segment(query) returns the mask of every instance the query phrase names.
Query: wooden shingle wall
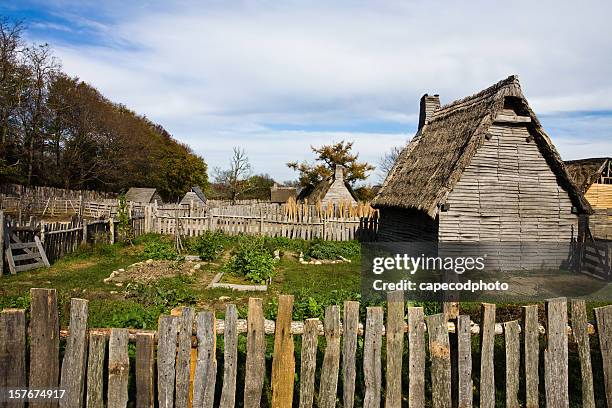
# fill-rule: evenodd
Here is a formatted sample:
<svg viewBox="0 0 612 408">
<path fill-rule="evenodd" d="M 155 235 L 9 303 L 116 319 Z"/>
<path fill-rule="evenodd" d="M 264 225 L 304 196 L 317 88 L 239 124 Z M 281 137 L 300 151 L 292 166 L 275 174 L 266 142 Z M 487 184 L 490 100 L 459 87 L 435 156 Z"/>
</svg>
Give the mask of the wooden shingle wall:
<svg viewBox="0 0 612 408">
<path fill-rule="evenodd" d="M 469 241 L 492 242 L 569 243 L 577 233 L 578 216 L 572 213 L 572 203 L 566 191 L 558 185 L 556 178 L 532 138 L 526 126 L 494 124 L 489 130 L 489 137 L 480 148 L 447 199 L 448 210 L 440 212 L 439 240 L 447 242 L 462 242 Z M 558 249 L 560 261 L 567 257 L 567 246 L 563 245 Z M 532 258 L 523 248 L 516 251 L 526 259 Z M 532 250 L 538 251 L 537 244 Z"/>
</svg>

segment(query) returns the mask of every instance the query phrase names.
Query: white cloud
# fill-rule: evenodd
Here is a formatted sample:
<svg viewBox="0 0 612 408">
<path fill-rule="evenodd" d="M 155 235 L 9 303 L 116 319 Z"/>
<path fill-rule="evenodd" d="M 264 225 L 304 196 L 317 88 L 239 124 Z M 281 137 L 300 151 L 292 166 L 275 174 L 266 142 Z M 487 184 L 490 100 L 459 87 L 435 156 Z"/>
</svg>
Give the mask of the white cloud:
<svg viewBox="0 0 612 408">
<path fill-rule="evenodd" d="M 361 122 L 392 122 L 406 124 L 406 134 L 414 128 L 420 95 L 425 92 L 440 93 L 443 102 L 466 96 L 511 74 L 519 74 L 526 95 L 538 113 L 561 111 L 612 109 L 612 81 L 607 70 L 612 64 L 612 30 L 607 19 L 612 13 L 612 4 L 601 1 L 577 3 L 552 1 L 499 3 L 483 1 L 387 1 L 367 2 L 338 1 L 314 4 L 306 1 L 186 2 L 165 3 L 162 8 L 133 6 L 119 14 L 109 5 L 104 10 L 103 41 L 99 46 L 62 44 L 55 46 L 66 70 L 97 86 L 106 95 L 159 122 L 180 139 L 190 144 L 209 161 L 210 166 L 223 165 L 233 144 L 242 144 L 248 149 L 257 171 L 267 172 L 281 179 L 290 177 L 283 165 L 290 160 L 309 158 L 308 146 L 342 139 L 357 140 L 356 146 L 363 157 L 373 161 L 399 140 L 404 141 L 407 135 L 387 134 L 276 131 L 266 128 L 266 123 L 289 123 L 305 125 L 351 125 Z M 585 155 L 601 154 L 601 144 L 583 148 Z M 72 6 L 61 2 L 64 11 Z M 81 21 L 96 20 L 91 15 Z"/>
</svg>

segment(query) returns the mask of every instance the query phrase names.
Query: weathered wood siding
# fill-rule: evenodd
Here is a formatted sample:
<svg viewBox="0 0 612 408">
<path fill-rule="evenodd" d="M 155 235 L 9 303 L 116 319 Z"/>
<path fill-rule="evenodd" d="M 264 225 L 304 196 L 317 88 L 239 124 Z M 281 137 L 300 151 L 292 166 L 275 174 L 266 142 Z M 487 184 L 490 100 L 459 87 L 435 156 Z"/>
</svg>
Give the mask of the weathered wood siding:
<svg viewBox="0 0 612 408">
<path fill-rule="evenodd" d="M 356 204 L 356 201 L 346 186 L 343 179 L 335 179 L 327 192 L 321 201 L 321 205 L 325 205 L 329 202 L 337 203 L 340 202 L 348 202 L 352 204 Z"/>
<path fill-rule="evenodd" d="M 385 207 L 380 210 L 377 239 L 380 241 L 394 242 L 409 241 L 437 241 L 438 237 L 438 219 L 434 220 L 424 213 L 420 211 L 415 210 L 397 209 Z"/>
<path fill-rule="evenodd" d="M 486 140 L 480 148 L 447 199 L 448 211 L 440 212 L 440 241 L 569 242 L 572 236 L 577 230 L 578 217 L 572 213 L 572 204 L 567 192 L 557 184 L 555 175 L 546 162 L 532 138 L 526 126 L 499 125 L 495 123 L 489 130 L 490 139 Z"/>
</svg>

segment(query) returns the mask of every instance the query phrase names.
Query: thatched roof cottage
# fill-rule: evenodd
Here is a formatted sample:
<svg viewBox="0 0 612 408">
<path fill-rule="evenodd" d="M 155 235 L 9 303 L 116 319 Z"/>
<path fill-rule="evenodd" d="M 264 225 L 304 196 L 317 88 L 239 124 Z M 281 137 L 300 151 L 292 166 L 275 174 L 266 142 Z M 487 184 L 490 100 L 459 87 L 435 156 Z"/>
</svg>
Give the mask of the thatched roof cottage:
<svg viewBox="0 0 612 408">
<path fill-rule="evenodd" d="M 145 204 L 158 202 L 156 203 L 160 204 L 163 202 L 161 197 L 155 188 L 147 188 L 131 187 L 127 192 L 125 196 L 127 201 L 138 203 L 143 203 Z"/>
<path fill-rule="evenodd" d="M 594 211 L 589 217 L 589 224 L 591 233 L 595 238 L 612 240 L 612 158 L 589 158 L 564 162 L 576 186 L 585 196 Z"/>
<path fill-rule="evenodd" d="M 298 201 L 306 201 L 312 204 L 319 202 L 323 205 L 327 205 L 327 203 L 339 203 L 341 202 L 353 204 L 358 202 L 351 186 L 344 178 L 344 167 L 339 165 L 335 167 L 333 175 L 323 180 L 316 185 L 311 185 L 306 187 L 298 194 Z"/>
<path fill-rule="evenodd" d="M 517 77 L 510 77 L 472 96 L 441 106 L 438 95 L 424 95 L 421 100 L 419 127 L 415 136 L 403 150 L 372 205 L 380 210 L 379 229 L 379 241 L 432 241 L 443 242 L 502 241 L 568 242 L 577 234 L 578 214 L 590 211 L 589 205 L 581 193 L 573 184 L 559 155 L 524 96 Z"/>
</svg>

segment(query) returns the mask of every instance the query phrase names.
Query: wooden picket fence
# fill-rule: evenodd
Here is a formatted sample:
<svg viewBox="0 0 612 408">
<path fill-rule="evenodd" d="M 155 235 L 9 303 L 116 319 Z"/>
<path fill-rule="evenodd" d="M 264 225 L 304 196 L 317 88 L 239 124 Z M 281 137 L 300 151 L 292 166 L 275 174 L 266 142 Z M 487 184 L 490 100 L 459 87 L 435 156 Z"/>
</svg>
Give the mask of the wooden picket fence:
<svg viewBox="0 0 612 408">
<path fill-rule="evenodd" d="M 538 322 L 538 305 L 522 306 L 523 318 L 499 324 L 495 322 L 495 304 L 482 304 L 480 325 L 474 325 L 468 315 L 453 315 L 450 307 L 443 313 L 425 316 L 422 307 L 405 307 L 402 292 L 390 292 L 386 309 L 379 306 L 367 307 L 365 325 L 360 323 L 360 303 L 345 301 L 342 314 L 339 306 L 327 306 L 324 322 L 311 318 L 303 322 L 292 321 L 293 296 L 279 295 L 277 321 L 264 320 L 262 299 L 248 299 L 248 319 L 238 319 L 236 305 L 227 305 L 224 320 L 217 320 L 211 311 L 196 312 L 185 306 L 169 316 L 160 316 L 158 331 L 133 330 L 124 328 L 95 329 L 88 327 L 88 300 L 72 299 L 69 330 L 59 330 L 56 290 L 50 289 L 32 289 L 29 323 L 24 309 L 11 309 L 0 312 L 0 388 L 64 389 L 61 407 L 125 407 L 133 404 L 137 407 L 276 407 L 336 407 L 339 400 L 344 408 L 356 407 L 355 395 L 363 396 L 363 407 L 399 407 L 408 403 L 409 407 L 472 407 L 474 403 L 483 408 L 495 407 L 496 382 L 505 385 L 505 407 L 538 407 L 541 393 L 548 407 L 569 407 L 568 362 L 570 341 L 576 344 L 570 353 L 577 353 L 580 362 L 582 407 L 595 407 L 593 371 L 603 369 L 605 394 L 597 397 L 612 405 L 612 305 L 595 309 L 596 328 L 587 322 L 586 304 L 583 300 L 571 300 L 571 327 L 568 327 L 568 306 L 565 298 L 547 300 L 544 326 Z M 589 335 L 597 333 L 603 367 L 592 367 Z M 270 371 L 266 366 L 266 336 L 274 336 L 274 349 Z M 240 334 L 246 334 L 246 362 L 239 361 L 237 351 Z M 505 351 L 502 361 L 494 352 L 495 335 L 503 336 Z M 318 338 L 325 338 L 322 364 L 317 368 Z M 480 335 L 479 356 L 472 355 L 472 335 Z M 244 375 L 243 400 L 237 400 L 237 378 Z M 131 371 L 128 345 L 135 342 L 135 370 Z M 300 365 L 296 366 L 295 335 L 301 336 Z M 540 335 L 544 335 L 543 372 L 539 373 Z M 223 335 L 223 358 L 217 358 L 217 338 Z M 60 366 L 60 337 L 66 337 L 65 352 Z M 495 378 L 495 366 L 505 368 L 505 378 Z M 271 386 L 271 397 L 262 392 L 266 377 Z M 135 392 L 129 393 L 130 375 L 134 376 Z M 409 365 L 408 378 L 402 378 L 402 369 Z M 429 389 L 425 387 L 427 374 L 431 376 Z M 361 354 L 363 365 L 356 363 Z M 474 401 L 476 387 L 479 401 Z"/>
</svg>

